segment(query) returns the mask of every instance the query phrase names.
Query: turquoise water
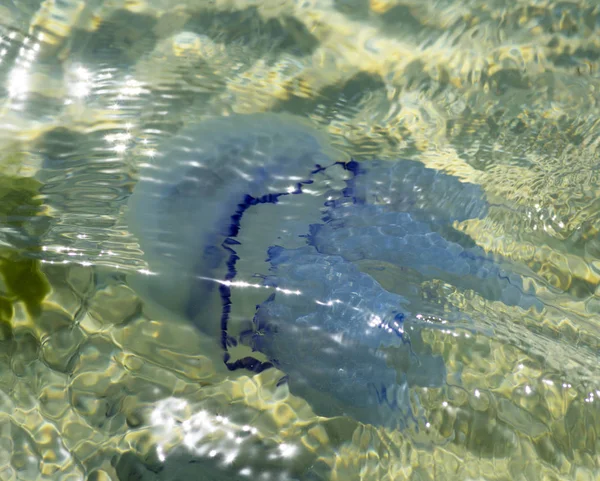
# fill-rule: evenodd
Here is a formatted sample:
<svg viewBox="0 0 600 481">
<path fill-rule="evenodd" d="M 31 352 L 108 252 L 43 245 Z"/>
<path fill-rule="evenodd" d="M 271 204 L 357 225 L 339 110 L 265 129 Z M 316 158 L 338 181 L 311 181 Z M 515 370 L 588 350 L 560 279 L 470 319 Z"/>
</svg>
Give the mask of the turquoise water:
<svg viewBox="0 0 600 481">
<path fill-rule="evenodd" d="M 286 1 L 240 2 L 5 2 L 0 5 L 0 145 L 0 480 L 259 479 L 395 479 L 577 480 L 598 478 L 598 250 L 598 76 L 600 9 L 590 2 L 534 2 Z M 296 318 L 313 299 L 264 301 L 273 286 L 247 287 L 262 282 L 251 273 L 270 275 L 284 288 L 320 294 L 333 292 L 350 307 L 356 300 L 322 274 L 374 280 L 361 308 L 380 299 L 372 292 L 401 297 L 412 307 L 405 312 L 431 314 L 413 336 L 410 343 L 427 376 L 400 344 L 384 348 L 386 364 L 376 381 L 388 383 L 393 373 L 412 381 L 400 395 L 402 418 L 418 421 L 392 424 L 353 404 L 362 395 L 349 381 L 337 387 L 328 368 L 353 367 L 352 372 L 383 362 L 365 351 L 366 337 L 344 350 L 314 331 L 295 332 L 284 321 L 273 344 L 265 344 L 266 324 L 254 324 L 250 341 L 227 345 L 230 362 L 251 356 L 263 364 L 277 352 L 281 370 L 227 369 L 219 336 L 220 298 L 205 294 L 190 302 L 187 259 L 197 254 L 188 239 L 221 222 L 238 184 L 213 182 L 190 195 L 198 205 L 215 198 L 215 209 L 198 214 L 198 229 L 176 234 L 185 221 L 157 224 L 185 254 L 179 266 L 157 263 L 143 228 L 131 222 L 130 197 L 152 166 L 163 165 L 168 147 L 214 118 L 266 113 L 297 121 L 321 140 L 325 157 L 337 162 L 409 161 L 451 179 L 436 190 L 424 174 L 389 182 L 389 189 L 420 186 L 426 193 L 417 202 L 405 196 L 389 204 L 420 219 L 384 216 L 380 188 L 367 183 L 372 211 L 349 208 L 352 230 L 321 228 L 317 243 L 321 256 L 345 255 L 344 263 L 320 256 L 320 270 L 302 270 L 306 254 L 275 254 L 265 263 L 267 248 L 280 241 L 285 249 L 304 248 L 296 233 L 319 221 L 322 196 L 341 191 L 351 179 L 348 170 L 320 172 L 308 193 L 282 213 L 273 205 L 246 211 L 240 234 L 238 285 L 231 286 L 232 313 L 230 334 L 241 340 L 258 303 L 270 323 Z M 471 266 L 475 281 L 459 276 L 438 250 L 428 265 L 416 243 L 399 248 L 407 226 L 425 234 L 438 219 L 435 230 L 452 252 L 474 252 L 518 278 L 535 303 L 523 303 L 485 286 L 491 280 Z M 485 199 L 486 209 L 458 217 L 454 185 L 473 185 L 470 196 Z M 209 170 L 217 179 L 240 158 L 234 151 Z M 347 314 L 336 310 L 326 325 L 329 332 L 342 333 Z M 288 141 L 299 162 L 278 163 L 286 176 L 303 161 L 292 139 Z M 273 225 L 286 225 L 292 235 L 274 240 Z M 211 133 L 211 142 L 220 143 L 219 131 Z M 317 347 L 336 356 L 314 355 Z"/>
</svg>

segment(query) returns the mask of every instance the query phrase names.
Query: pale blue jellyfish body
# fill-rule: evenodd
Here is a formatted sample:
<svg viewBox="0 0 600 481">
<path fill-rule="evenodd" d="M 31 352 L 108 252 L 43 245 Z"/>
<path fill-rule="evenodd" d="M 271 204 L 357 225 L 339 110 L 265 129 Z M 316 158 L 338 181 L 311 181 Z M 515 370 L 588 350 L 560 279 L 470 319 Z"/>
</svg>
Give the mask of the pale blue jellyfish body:
<svg viewBox="0 0 600 481">
<path fill-rule="evenodd" d="M 269 261 L 272 266 L 272 274 L 265 279 L 266 284 L 280 289 L 258 307 L 254 320 L 255 329 L 241 337 L 244 342 L 266 355 L 286 374 L 291 391 L 308 399 L 317 413 L 328 416 L 347 414 L 365 422 L 402 426 L 410 410 L 407 395 L 408 384 L 430 387 L 443 385 L 445 378 L 445 369 L 442 359 L 424 351 L 414 352 L 404 332 L 409 303 L 402 296 L 386 291 L 370 276 L 360 271 L 357 266 L 339 256 L 322 255 L 311 246 L 294 249 L 275 247 L 269 249 Z M 401 372 L 391 365 L 387 353 L 382 348 L 400 349 L 406 361 Z M 319 393 L 329 393 L 334 399 L 320 397 Z"/>
<path fill-rule="evenodd" d="M 219 333 L 226 364 L 232 369 L 243 367 L 257 371 L 274 365 L 285 373 L 291 393 L 305 397 L 319 415 L 349 414 L 364 422 L 404 425 L 411 416 L 407 394 L 408 385 L 439 386 L 445 382 L 445 364 L 422 344 L 416 345 L 406 331 L 407 324 L 418 332 L 422 324 L 411 310 L 410 296 L 385 290 L 375 279 L 360 270 L 357 261 L 374 260 L 412 269 L 429 278 L 439 278 L 492 299 L 524 307 L 537 304 L 533 296 L 523 291 L 523 279 L 507 272 L 471 242 L 461 242 L 451 223 L 485 215 L 488 205 L 480 188 L 412 161 L 341 163 L 326 143 L 306 125 L 287 116 L 264 114 L 211 120 L 187 129 L 162 149 L 160 160 L 144 168 L 129 204 L 129 223 L 155 276 L 139 276 L 134 283 L 144 297 L 194 322 L 205 332 Z M 254 255 L 267 262 L 258 274 L 267 293 L 248 317 L 252 326 L 234 337 L 227 329 L 232 305 L 231 287 L 241 260 L 241 243 L 252 244 Z M 268 363 L 251 357 L 232 360 L 227 347 L 240 342 L 263 354 Z M 216 297 L 220 298 L 220 314 L 215 320 L 206 306 Z M 342 183 L 326 177 L 336 168 L 345 172 Z M 390 351 L 405 359 L 401 366 L 394 364 Z M 252 222 L 263 222 L 254 231 Z"/>
<path fill-rule="evenodd" d="M 161 147 L 156 160 L 141 169 L 140 178 L 129 201 L 128 223 L 139 242 L 152 274 L 132 277 L 132 284 L 146 299 L 186 318 L 194 318 L 215 290 L 215 283 L 205 279 L 223 277 L 231 252 L 226 242 L 234 243 L 244 211 L 253 205 L 280 202 L 279 197 L 288 195 L 300 189 L 303 182 L 309 182 L 314 166 L 331 161 L 325 146 L 316 133 L 299 121 L 283 115 L 250 115 L 209 120 L 187 128 Z M 292 209 L 286 217 L 287 224 L 302 225 L 319 219 L 319 211 Z M 199 327 L 212 331 L 205 323 Z"/>
</svg>

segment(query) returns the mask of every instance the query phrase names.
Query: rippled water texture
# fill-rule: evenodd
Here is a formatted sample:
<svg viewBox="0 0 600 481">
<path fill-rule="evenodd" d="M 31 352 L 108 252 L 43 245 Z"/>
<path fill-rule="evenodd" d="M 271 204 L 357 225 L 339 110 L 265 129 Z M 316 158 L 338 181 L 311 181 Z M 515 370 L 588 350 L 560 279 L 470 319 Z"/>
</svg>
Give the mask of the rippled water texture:
<svg viewBox="0 0 600 481">
<path fill-rule="evenodd" d="M 598 123 L 600 8 L 588 2 L 350 0 L 83 2 L 0 2 L 0 480 L 425 480 L 591 480 L 600 477 L 598 449 L 600 383 L 598 317 L 600 311 Z M 183 171 L 176 161 L 203 161 L 207 172 Z"/>
</svg>

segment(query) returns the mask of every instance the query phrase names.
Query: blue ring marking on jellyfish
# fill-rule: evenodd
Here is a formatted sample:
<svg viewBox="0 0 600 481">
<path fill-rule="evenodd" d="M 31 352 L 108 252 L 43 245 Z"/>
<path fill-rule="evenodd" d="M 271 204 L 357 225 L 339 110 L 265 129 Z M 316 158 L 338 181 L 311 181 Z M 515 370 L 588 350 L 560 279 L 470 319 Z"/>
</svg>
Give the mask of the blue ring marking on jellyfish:
<svg viewBox="0 0 600 481">
<path fill-rule="evenodd" d="M 231 215 L 227 238 L 223 241 L 222 246 L 230 255 L 226 262 L 227 270 L 224 281 L 233 281 L 237 275 L 236 266 L 239 256 L 232 246 L 240 243 L 233 238 L 238 235 L 241 227 L 241 221 L 244 214 L 250 207 L 262 204 L 276 204 L 281 196 L 302 194 L 302 186 L 312 184 L 313 180 L 309 178 L 297 183 L 295 189 L 291 192 L 270 193 L 258 198 L 253 197 L 248 194 L 244 196 L 244 201 L 238 205 L 235 213 Z M 242 361 L 229 362 L 231 358 L 227 347 L 236 345 L 237 341 L 228 334 L 228 325 L 231 309 L 231 289 L 228 284 L 221 283 L 219 289 L 222 303 L 221 324 L 221 345 L 224 350 L 224 361 L 229 370 L 234 370 L 242 368 L 260 372 L 272 366 L 272 362 L 263 363 L 253 358 L 246 358 Z M 318 164 L 311 172 L 311 176 L 324 171 L 333 166 L 338 165 L 355 176 L 360 166 L 354 159 L 348 162 L 336 162 L 329 166 L 324 167 Z"/>
</svg>

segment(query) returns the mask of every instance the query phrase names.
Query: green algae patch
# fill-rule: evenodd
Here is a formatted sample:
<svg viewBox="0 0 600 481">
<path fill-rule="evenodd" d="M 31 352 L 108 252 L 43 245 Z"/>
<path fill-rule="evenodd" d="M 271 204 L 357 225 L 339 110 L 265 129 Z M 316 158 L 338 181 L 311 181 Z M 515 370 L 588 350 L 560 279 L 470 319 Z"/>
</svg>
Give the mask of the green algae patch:
<svg viewBox="0 0 600 481">
<path fill-rule="evenodd" d="M 0 177 L 0 228 L 6 229 L 5 247 L 0 248 L 0 277 L 3 281 L 0 293 L 0 337 L 5 339 L 11 336 L 11 322 L 14 312 L 13 303 L 23 302 L 29 314 L 34 317 L 40 314 L 42 302 L 50 291 L 50 285 L 40 267 L 40 260 L 28 256 L 40 251 L 40 238 L 48 222 L 39 222 L 43 216 L 43 203 L 39 190 L 42 184 L 34 178 Z"/>
<path fill-rule="evenodd" d="M 8 296 L 16 300 L 24 302 L 30 316 L 36 316 L 40 313 L 41 307 L 41 303 L 50 291 L 50 286 L 45 275 L 41 272 L 39 260 L 31 259 L 17 259 L 3 256 L 0 259 L 0 275 L 3 277 Z"/>
</svg>

